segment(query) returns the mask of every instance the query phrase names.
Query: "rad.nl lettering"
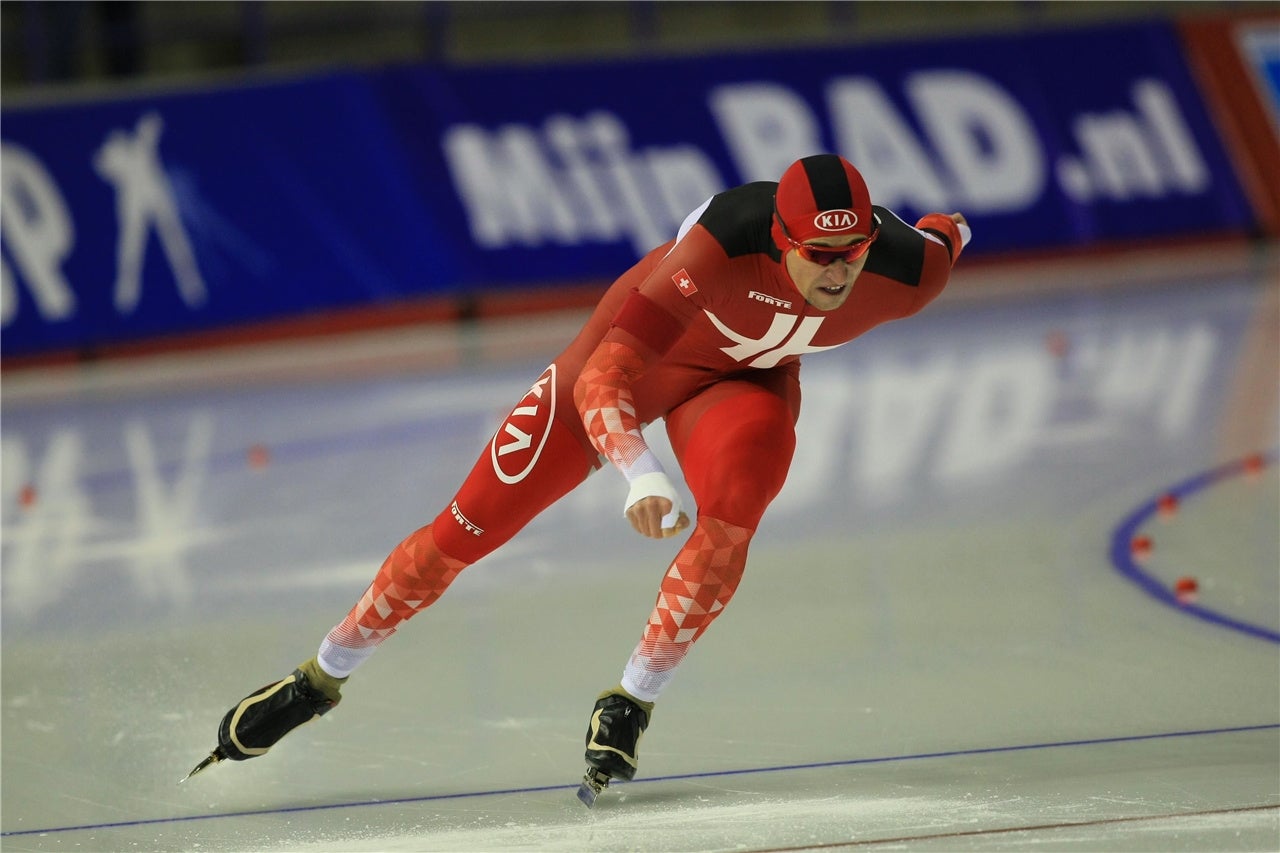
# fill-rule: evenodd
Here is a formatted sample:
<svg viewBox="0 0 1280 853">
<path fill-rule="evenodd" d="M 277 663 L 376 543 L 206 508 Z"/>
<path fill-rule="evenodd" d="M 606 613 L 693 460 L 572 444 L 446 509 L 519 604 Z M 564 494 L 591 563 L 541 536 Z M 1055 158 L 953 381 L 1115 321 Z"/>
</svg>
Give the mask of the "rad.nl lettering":
<svg viewBox="0 0 1280 853">
<path fill-rule="evenodd" d="M 961 209 L 972 216 L 1019 213 L 1033 207 L 1054 185 L 1076 203 L 1162 198 L 1205 193 L 1212 177 L 1169 85 L 1156 78 L 1137 78 L 1128 87 L 1131 108 L 1079 113 L 1068 120 L 1075 151 L 1066 150 L 1054 159 L 1026 109 L 1000 82 L 966 69 L 935 69 L 907 75 L 902 88 L 911 113 L 900 112 L 879 81 L 857 76 L 831 78 L 824 87 L 825 114 L 818 113 L 797 91 L 774 82 L 733 83 L 711 89 L 706 104 L 741 180 L 775 180 L 795 158 L 832 147 L 860 166 L 877 204 L 920 212 Z M 633 148 L 622 116 L 601 110 L 581 117 L 556 114 L 537 126 L 511 123 L 490 130 L 475 124 L 456 124 L 446 131 L 443 144 L 447 165 L 468 216 L 472 237 L 481 248 L 629 241 L 638 256 L 671 237 L 688 211 L 729 184 L 708 155 L 687 143 Z"/>
</svg>

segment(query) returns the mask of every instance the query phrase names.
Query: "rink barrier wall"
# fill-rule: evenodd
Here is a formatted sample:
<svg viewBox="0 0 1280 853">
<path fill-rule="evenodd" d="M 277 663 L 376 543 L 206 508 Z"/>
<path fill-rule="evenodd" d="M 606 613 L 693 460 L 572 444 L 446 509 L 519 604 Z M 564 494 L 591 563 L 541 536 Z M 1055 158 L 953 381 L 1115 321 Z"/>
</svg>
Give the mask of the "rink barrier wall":
<svg viewBox="0 0 1280 853">
<path fill-rule="evenodd" d="M 1241 43 L 1218 28 L 1146 23 L 837 48 L 718 54 L 712 56 L 483 67 L 413 64 L 43 104 L 7 104 L 0 112 L 0 273 L 0 350 L 6 367 L 406 323 L 447 322 L 590 303 L 611 279 L 675 231 L 685 214 L 713 192 L 744 181 L 775 178 L 796 156 L 835 149 L 860 165 L 877 200 L 910 220 L 930 210 L 964 210 L 975 231 L 965 262 L 1113 251 L 1139 245 L 1206 243 L 1275 233 L 1275 209 L 1256 118 L 1229 123 L 1240 110 L 1266 111 L 1267 45 L 1241 60 Z M 1237 52 L 1238 72 L 1259 89 L 1253 101 L 1212 101 L 1240 88 L 1240 79 L 1192 74 L 1227 48 Z"/>
</svg>

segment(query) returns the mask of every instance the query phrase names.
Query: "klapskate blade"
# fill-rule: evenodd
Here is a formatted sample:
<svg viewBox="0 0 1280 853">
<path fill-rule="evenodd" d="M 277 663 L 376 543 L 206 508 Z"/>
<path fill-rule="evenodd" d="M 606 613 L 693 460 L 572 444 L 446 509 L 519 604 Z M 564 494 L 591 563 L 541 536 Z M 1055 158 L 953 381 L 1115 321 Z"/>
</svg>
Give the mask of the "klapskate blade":
<svg viewBox="0 0 1280 853">
<path fill-rule="evenodd" d="M 593 808 L 599 791 L 588 782 L 584 780 L 581 784 L 577 792 L 578 799 L 588 808 Z"/>
<path fill-rule="evenodd" d="M 220 749 L 215 749 L 211 754 L 194 767 L 187 776 L 179 780 L 179 784 L 191 778 L 208 767 L 221 761 L 224 757 Z"/>
<path fill-rule="evenodd" d="M 609 785 L 610 777 L 596 769 L 589 767 L 576 794 L 582 803 L 592 809 L 599 794 Z"/>
</svg>

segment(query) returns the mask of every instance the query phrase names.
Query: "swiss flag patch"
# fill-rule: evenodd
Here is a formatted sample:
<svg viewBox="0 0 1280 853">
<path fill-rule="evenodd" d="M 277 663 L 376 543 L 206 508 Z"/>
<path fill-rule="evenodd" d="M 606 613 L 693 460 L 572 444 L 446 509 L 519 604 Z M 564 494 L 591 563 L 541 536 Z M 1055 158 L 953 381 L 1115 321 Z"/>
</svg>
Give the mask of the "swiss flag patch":
<svg viewBox="0 0 1280 853">
<path fill-rule="evenodd" d="M 683 267 L 677 273 L 672 276 L 672 279 L 681 293 L 687 297 L 699 291 L 692 279 Z"/>
</svg>

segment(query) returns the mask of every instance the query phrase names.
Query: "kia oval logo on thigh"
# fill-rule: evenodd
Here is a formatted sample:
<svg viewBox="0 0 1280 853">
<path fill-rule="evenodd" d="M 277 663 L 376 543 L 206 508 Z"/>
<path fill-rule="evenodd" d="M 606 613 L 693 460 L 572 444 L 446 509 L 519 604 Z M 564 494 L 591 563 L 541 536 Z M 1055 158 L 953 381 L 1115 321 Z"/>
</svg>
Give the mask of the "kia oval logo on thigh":
<svg viewBox="0 0 1280 853">
<path fill-rule="evenodd" d="M 553 362 L 544 372 L 494 435 L 490 446 L 492 463 L 496 475 L 503 483 L 514 484 L 523 480 L 537 463 L 553 424 L 556 405 L 556 366 Z"/>
</svg>

